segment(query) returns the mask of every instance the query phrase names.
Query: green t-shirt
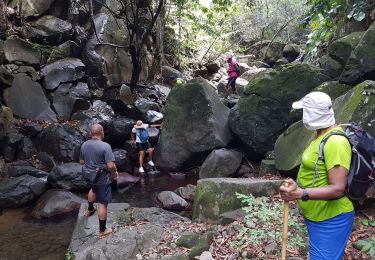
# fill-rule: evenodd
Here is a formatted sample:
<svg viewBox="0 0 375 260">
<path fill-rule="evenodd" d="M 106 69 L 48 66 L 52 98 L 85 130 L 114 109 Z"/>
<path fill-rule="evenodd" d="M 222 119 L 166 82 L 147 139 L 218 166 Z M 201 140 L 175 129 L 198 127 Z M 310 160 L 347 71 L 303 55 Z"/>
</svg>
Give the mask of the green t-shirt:
<svg viewBox="0 0 375 260">
<path fill-rule="evenodd" d="M 334 135 L 329 138 L 324 146 L 324 158 L 325 162 L 321 161 L 318 162 L 318 172 L 320 174 L 315 177 L 314 187 L 321 187 L 329 185 L 328 171 L 335 166 L 339 165 L 349 170 L 351 161 L 351 147 L 348 141 L 344 136 Z M 298 201 L 299 205 L 302 210 L 304 217 L 312 221 L 323 221 L 334 217 L 342 213 L 350 212 L 354 210 L 352 202 L 345 196 L 341 198 L 333 200 L 318 200 Z M 323 138 L 329 133 L 333 131 L 343 131 L 339 126 L 325 133 L 310 143 L 308 147 L 304 152 L 302 156 L 302 161 L 297 178 L 304 187 L 311 188 L 314 173 L 315 163 L 318 157 L 319 150 L 319 146 Z"/>
</svg>

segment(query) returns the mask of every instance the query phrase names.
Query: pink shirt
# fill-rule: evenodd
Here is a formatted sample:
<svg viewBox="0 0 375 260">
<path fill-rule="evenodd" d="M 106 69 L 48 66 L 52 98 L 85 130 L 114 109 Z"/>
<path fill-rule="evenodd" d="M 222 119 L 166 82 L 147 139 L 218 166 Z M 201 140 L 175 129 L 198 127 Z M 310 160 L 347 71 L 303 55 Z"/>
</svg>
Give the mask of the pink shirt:
<svg viewBox="0 0 375 260">
<path fill-rule="evenodd" d="M 232 61 L 229 65 L 228 69 L 227 70 L 228 73 L 230 78 L 234 78 L 239 77 L 238 73 L 237 72 L 237 62 L 233 60 Z"/>
</svg>

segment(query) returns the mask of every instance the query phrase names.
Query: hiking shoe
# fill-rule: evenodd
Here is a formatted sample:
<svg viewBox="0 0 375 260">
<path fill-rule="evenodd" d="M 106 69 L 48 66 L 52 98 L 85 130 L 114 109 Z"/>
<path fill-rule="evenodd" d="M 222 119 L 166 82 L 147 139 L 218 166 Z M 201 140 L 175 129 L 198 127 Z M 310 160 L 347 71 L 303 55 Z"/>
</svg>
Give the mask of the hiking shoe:
<svg viewBox="0 0 375 260">
<path fill-rule="evenodd" d="M 139 171 L 140 173 L 144 173 L 145 172 L 142 166 L 141 168 L 140 166 Z"/>
<path fill-rule="evenodd" d="M 151 159 L 148 163 L 151 167 L 154 167 L 155 165 Z"/>
</svg>

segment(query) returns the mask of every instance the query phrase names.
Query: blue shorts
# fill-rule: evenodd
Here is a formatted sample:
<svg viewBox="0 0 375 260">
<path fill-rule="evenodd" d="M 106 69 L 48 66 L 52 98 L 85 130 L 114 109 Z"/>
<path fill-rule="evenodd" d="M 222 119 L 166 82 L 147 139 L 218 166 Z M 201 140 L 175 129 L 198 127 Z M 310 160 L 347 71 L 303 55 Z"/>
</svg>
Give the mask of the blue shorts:
<svg viewBox="0 0 375 260">
<path fill-rule="evenodd" d="M 310 260 L 342 260 L 348 240 L 351 233 L 354 220 L 355 212 L 350 212 L 348 213 L 343 213 L 337 216 L 327 220 L 319 222 L 312 221 L 305 219 L 306 224 L 309 236 L 310 244 Z"/>
<path fill-rule="evenodd" d="M 112 201 L 112 197 L 111 184 L 107 184 L 109 185 L 94 185 L 92 188 L 92 189 L 96 196 L 96 200 L 95 202 L 106 204 L 110 203 Z"/>
</svg>

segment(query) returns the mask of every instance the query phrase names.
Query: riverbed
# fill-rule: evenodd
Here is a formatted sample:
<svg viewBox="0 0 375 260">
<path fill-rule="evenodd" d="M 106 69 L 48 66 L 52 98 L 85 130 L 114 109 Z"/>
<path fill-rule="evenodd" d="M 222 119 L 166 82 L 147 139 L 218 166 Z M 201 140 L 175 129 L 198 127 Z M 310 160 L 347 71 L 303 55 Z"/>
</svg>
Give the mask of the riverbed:
<svg viewBox="0 0 375 260">
<path fill-rule="evenodd" d="M 10 209 L 4 210 L 0 216 L 0 260 L 29 260 L 33 259 L 44 260 L 56 260 L 65 259 L 65 253 L 68 247 L 77 217 L 78 212 L 73 213 L 59 218 L 47 221 L 36 221 L 29 218 L 28 214 L 31 210 L 33 205 L 29 205 L 18 209 Z M 125 202 L 134 207 L 151 207 L 156 206 L 154 199 L 156 193 L 165 190 L 173 190 L 179 187 L 189 184 L 196 184 L 196 178 L 189 178 L 182 180 L 177 180 L 172 178 L 167 175 L 159 176 L 146 176 L 138 183 L 123 190 L 114 192 L 113 202 Z M 191 212 L 179 212 L 187 217 Z M 82 197 L 86 194 L 78 194 Z"/>
</svg>

